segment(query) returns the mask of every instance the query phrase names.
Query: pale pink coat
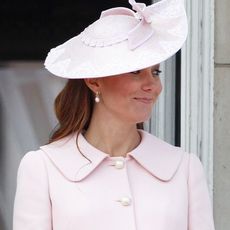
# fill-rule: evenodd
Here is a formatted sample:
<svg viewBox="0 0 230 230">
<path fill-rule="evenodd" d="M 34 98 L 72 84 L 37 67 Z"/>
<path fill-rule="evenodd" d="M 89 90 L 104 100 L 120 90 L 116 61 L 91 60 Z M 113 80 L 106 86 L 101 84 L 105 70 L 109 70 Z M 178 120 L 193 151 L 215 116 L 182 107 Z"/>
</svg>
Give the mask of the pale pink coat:
<svg viewBox="0 0 230 230">
<path fill-rule="evenodd" d="M 22 160 L 19 168 L 17 189 L 15 201 L 13 230 L 214 230 L 212 211 L 205 177 L 202 165 L 196 155 L 183 152 L 180 148 L 174 147 L 141 130 L 142 142 L 137 148 L 127 154 L 127 158 L 119 157 L 110 157 L 92 146 L 80 135 L 78 141 L 81 152 L 93 162 L 91 163 L 80 154 L 76 146 L 76 134 L 51 144 L 43 146 L 37 151 L 27 153 Z"/>
</svg>

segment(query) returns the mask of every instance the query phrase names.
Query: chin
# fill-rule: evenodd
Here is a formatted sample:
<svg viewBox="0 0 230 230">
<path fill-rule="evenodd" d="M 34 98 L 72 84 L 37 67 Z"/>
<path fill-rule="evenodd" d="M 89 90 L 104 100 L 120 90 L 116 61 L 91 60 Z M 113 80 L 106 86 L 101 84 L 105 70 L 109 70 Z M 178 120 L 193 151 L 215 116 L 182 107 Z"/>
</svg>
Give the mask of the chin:
<svg viewBox="0 0 230 230">
<path fill-rule="evenodd" d="M 150 114 L 146 114 L 139 117 L 137 118 L 136 116 L 135 123 L 140 123 L 145 122 L 149 120 L 151 116 L 151 112 Z"/>
</svg>

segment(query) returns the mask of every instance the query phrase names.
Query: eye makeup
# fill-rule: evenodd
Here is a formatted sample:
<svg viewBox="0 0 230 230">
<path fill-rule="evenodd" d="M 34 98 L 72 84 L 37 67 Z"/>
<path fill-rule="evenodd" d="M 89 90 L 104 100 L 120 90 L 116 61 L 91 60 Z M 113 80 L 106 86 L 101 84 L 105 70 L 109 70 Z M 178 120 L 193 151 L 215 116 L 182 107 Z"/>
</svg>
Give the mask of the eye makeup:
<svg viewBox="0 0 230 230">
<path fill-rule="evenodd" d="M 160 74 L 161 72 L 162 74 L 162 71 L 158 69 L 154 69 L 153 71 L 152 69 L 152 74 L 155 76 L 159 76 Z"/>
</svg>

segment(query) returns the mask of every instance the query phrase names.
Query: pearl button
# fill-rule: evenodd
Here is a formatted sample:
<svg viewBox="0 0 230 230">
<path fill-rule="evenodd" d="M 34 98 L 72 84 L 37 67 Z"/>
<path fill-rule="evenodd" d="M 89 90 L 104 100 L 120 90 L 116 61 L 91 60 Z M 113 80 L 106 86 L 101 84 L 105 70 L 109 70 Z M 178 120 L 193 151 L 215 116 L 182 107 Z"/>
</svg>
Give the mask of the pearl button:
<svg viewBox="0 0 230 230">
<path fill-rule="evenodd" d="M 119 202 L 124 206 L 129 206 L 131 203 L 131 199 L 128 197 L 124 197 L 120 198 Z"/>
<path fill-rule="evenodd" d="M 124 161 L 122 160 L 116 160 L 115 163 L 115 167 L 116 169 L 120 169 L 124 168 Z"/>
</svg>

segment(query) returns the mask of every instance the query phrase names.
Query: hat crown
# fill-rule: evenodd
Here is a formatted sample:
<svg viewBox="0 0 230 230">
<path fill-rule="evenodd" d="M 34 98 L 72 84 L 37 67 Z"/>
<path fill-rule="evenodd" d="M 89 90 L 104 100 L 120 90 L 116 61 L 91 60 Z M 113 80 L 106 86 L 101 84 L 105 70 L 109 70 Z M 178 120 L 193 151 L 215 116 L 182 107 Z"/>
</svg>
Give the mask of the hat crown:
<svg viewBox="0 0 230 230">
<path fill-rule="evenodd" d="M 120 36 L 120 35 L 125 33 L 127 34 L 133 27 L 137 25 L 138 21 L 134 18 L 129 16 L 123 15 L 109 15 L 98 20 L 85 29 L 85 33 L 87 33 L 86 37 L 87 36 L 93 39 L 113 38 L 115 36 Z"/>
<path fill-rule="evenodd" d="M 99 19 L 95 22 L 86 28 L 81 34 L 81 40 L 85 45 L 95 47 L 104 47 L 113 45 L 123 41 L 127 40 L 131 31 L 140 23 L 140 20 L 133 16 L 135 15 L 131 16 L 126 14 L 121 15 L 117 14 L 111 14 L 104 16 Z"/>
</svg>

